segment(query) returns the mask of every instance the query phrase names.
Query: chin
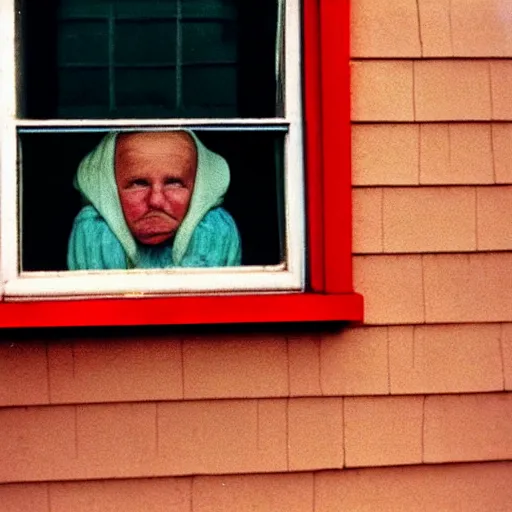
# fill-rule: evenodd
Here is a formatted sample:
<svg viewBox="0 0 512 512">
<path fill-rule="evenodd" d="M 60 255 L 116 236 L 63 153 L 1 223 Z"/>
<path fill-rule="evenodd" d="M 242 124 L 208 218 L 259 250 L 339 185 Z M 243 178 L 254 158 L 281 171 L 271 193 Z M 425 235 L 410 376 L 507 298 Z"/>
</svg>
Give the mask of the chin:
<svg viewBox="0 0 512 512">
<path fill-rule="evenodd" d="M 149 235 L 144 235 L 136 237 L 139 242 L 144 245 L 156 246 L 159 245 L 164 244 L 173 238 L 174 233 L 167 234 Z"/>
</svg>

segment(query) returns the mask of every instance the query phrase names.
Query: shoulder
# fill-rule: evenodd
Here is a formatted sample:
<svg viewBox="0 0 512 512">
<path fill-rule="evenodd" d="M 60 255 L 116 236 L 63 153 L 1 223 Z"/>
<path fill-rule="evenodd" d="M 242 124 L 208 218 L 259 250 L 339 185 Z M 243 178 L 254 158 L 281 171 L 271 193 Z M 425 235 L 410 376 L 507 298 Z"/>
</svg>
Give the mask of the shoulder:
<svg viewBox="0 0 512 512">
<path fill-rule="evenodd" d="M 106 223 L 97 210 L 91 205 L 86 205 L 88 206 L 83 207 L 76 216 L 74 220 L 75 225 L 81 224 L 85 224 L 97 222 L 106 225 Z"/>
<path fill-rule="evenodd" d="M 116 237 L 106 221 L 96 209 L 92 205 L 88 205 L 83 207 L 74 219 L 73 227 L 73 231 L 87 236 L 92 240 L 98 241 L 99 238 L 105 243 L 115 241 L 119 243 Z"/>
<path fill-rule="evenodd" d="M 68 247 L 68 268 L 72 270 L 95 269 L 109 269 L 126 268 L 126 259 L 123 248 L 106 222 L 99 213 L 93 206 L 88 205 L 81 209 L 75 218 L 69 240 Z"/>
<path fill-rule="evenodd" d="M 110 244 L 117 240 L 107 223 L 98 211 L 93 206 L 89 205 L 82 208 L 75 218 L 74 220 L 72 232 L 86 239 L 89 243 L 93 243 L 97 244 L 100 240 L 103 244 L 107 243 Z"/>
<path fill-rule="evenodd" d="M 235 222 L 232 216 L 222 207 L 218 207 L 211 210 L 206 214 L 198 225 L 196 229 L 202 229 L 214 232 L 216 235 L 229 234 L 234 232 L 238 234 L 238 230 Z"/>
<path fill-rule="evenodd" d="M 85 233 L 90 235 L 94 235 L 95 240 L 98 237 L 109 239 L 113 238 L 117 239 L 105 220 L 97 210 L 92 205 L 88 205 L 83 207 L 74 219 L 73 230 L 80 233 Z"/>
<path fill-rule="evenodd" d="M 179 266 L 196 267 L 210 267 L 234 265 L 240 265 L 241 259 L 241 245 L 239 233 L 234 220 L 230 214 L 223 208 L 218 207 L 209 211 L 203 218 L 194 231 L 185 255 Z"/>
</svg>

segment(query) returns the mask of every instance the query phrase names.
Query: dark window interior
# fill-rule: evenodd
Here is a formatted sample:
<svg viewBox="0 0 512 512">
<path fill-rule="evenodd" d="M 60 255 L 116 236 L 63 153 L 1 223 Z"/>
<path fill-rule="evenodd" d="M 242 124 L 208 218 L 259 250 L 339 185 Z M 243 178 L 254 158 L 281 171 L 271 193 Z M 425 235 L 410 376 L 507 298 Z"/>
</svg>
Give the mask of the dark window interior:
<svg viewBox="0 0 512 512">
<path fill-rule="evenodd" d="M 66 270 L 67 243 L 73 220 L 82 206 L 79 194 L 73 187 L 73 178 L 80 161 L 99 141 L 105 133 L 24 133 L 20 135 L 22 162 L 22 189 L 21 193 L 22 225 L 22 271 Z M 283 162 L 284 133 L 242 131 L 236 132 L 201 131 L 196 132 L 205 145 L 225 158 L 229 162 L 231 173 L 231 184 L 225 200 L 224 206 L 235 219 L 242 238 L 243 265 L 260 265 L 277 264 L 283 260 L 281 243 L 284 239 L 282 206 Z"/>
<path fill-rule="evenodd" d="M 22 12 L 20 30 L 22 37 L 21 65 L 24 78 L 22 86 L 24 102 L 21 115 L 27 118 L 144 118 L 189 117 L 273 117 L 277 114 L 275 66 L 278 0 L 20 0 Z"/>
</svg>

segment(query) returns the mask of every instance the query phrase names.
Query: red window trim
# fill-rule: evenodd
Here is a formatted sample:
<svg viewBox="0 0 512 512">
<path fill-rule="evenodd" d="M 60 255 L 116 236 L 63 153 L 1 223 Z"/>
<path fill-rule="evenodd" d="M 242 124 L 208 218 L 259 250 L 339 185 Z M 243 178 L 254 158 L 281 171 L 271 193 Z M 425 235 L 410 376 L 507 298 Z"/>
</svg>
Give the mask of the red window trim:
<svg viewBox="0 0 512 512">
<path fill-rule="evenodd" d="M 321 293 L 353 293 L 352 278 L 351 244 L 352 228 L 351 177 L 350 78 L 349 0 L 304 0 L 304 51 L 306 159 L 306 172 L 309 246 L 309 277 L 312 290 Z"/>
<path fill-rule="evenodd" d="M 57 301 L 5 302 L 0 304 L 0 327 L 28 327 L 193 324 L 323 321 L 363 321 L 363 298 L 353 291 L 351 251 L 351 209 L 350 108 L 349 43 L 349 0 L 304 0 L 304 90 L 305 104 L 306 196 L 308 240 L 308 291 L 304 293 L 281 293 L 269 294 L 176 296 L 161 298 L 124 298 Z"/>
</svg>

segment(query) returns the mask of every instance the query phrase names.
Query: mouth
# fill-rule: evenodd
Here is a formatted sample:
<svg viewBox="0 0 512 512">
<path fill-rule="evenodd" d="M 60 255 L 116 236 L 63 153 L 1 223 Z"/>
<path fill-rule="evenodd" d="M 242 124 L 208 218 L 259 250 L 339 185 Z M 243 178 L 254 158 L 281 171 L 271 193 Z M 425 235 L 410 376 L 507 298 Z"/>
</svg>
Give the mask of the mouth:
<svg viewBox="0 0 512 512">
<path fill-rule="evenodd" d="M 141 228 L 140 226 L 135 236 L 138 240 L 144 244 L 154 245 L 159 244 L 166 241 L 170 239 L 174 236 L 175 230 L 168 223 L 164 225 L 160 223 L 156 225 L 146 225 Z"/>
<path fill-rule="evenodd" d="M 141 220 L 143 221 L 147 219 L 160 219 L 168 221 L 173 221 L 172 217 L 165 213 L 166 212 L 158 211 L 152 211 L 144 215 L 144 216 Z"/>
<path fill-rule="evenodd" d="M 167 214 L 161 211 L 152 211 L 143 216 L 136 224 L 135 233 L 136 231 L 136 237 L 143 243 L 154 245 L 167 240 L 173 236 L 178 226 L 176 220 L 171 217 Z"/>
</svg>

